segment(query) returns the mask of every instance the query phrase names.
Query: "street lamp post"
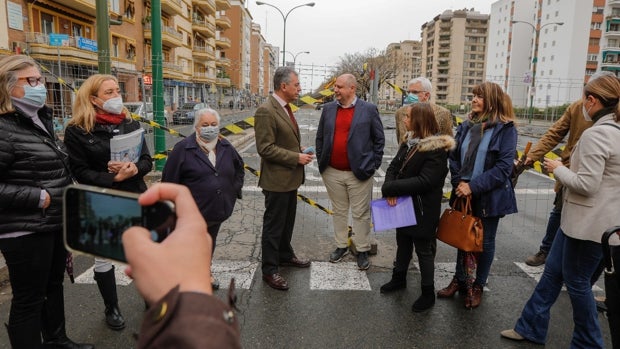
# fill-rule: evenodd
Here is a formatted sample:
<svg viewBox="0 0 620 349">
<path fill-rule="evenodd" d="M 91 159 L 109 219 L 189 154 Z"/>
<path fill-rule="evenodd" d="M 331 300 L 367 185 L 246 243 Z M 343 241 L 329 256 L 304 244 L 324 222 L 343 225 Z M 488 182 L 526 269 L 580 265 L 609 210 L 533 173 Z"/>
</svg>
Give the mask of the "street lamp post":
<svg viewBox="0 0 620 349">
<path fill-rule="evenodd" d="M 284 53 L 292 54 L 290 55 L 293 56 L 293 67 L 296 67 L 296 58 L 301 54 L 310 54 L 310 51 L 304 51 L 298 52 L 295 54 L 289 51 L 281 51 Z"/>
<path fill-rule="evenodd" d="M 565 23 L 561 22 L 557 22 L 547 23 L 543 25 L 538 28 L 533 24 L 526 21 L 522 21 L 514 20 L 510 22 L 513 24 L 520 23 L 529 25 L 535 33 L 534 45 L 534 49 L 532 61 L 532 76 L 530 90 L 530 103 L 528 119 L 528 123 L 532 124 L 531 123 L 533 118 L 533 101 L 536 88 L 535 81 L 536 75 L 537 61 L 539 42 L 540 31 L 545 27 L 549 25 L 557 25 L 561 26 Z"/>
<path fill-rule="evenodd" d="M 286 23 L 288 16 L 291 12 L 297 8 L 307 6 L 312 7 L 316 4 L 313 2 L 298 5 L 292 8 L 285 14 L 277 7 L 271 4 L 264 2 L 260 1 L 256 1 L 257 6 L 264 5 L 272 7 L 278 11 L 281 15 L 283 19 L 283 41 L 282 45 L 283 45 L 282 49 L 283 55 L 283 62 L 282 66 L 285 66 L 286 61 L 285 57 L 286 47 Z"/>
</svg>

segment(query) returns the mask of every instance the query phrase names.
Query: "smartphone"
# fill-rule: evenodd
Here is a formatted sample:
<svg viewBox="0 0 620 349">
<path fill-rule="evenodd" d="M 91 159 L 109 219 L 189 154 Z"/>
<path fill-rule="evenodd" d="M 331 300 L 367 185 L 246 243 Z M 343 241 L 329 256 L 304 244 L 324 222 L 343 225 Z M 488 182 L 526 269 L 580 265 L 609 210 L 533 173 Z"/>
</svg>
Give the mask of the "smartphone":
<svg viewBox="0 0 620 349">
<path fill-rule="evenodd" d="M 303 152 L 305 154 L 311 154 L 315 153 L 315 148 L 312 146 L 308 146 L 310 147 L 305 148 Z"/>
<path fill-rule="evenodd" d="M 150 231 L 152 240 L 156 242 L 162 242 L 173 230 L 176 223 L 176 216 L 173 202 L 163 201 L 147 206 L 141 206 L 137 201 L 139 194 L 111 189 L 85 185 L 70 185 L 65 189 L 63 205 L 64 239 L 65 246 L 69 250 L 109 259 L 126 262 L 121 236 L 126 229 L 132 226 L 142 226 Z"/>
</svg>

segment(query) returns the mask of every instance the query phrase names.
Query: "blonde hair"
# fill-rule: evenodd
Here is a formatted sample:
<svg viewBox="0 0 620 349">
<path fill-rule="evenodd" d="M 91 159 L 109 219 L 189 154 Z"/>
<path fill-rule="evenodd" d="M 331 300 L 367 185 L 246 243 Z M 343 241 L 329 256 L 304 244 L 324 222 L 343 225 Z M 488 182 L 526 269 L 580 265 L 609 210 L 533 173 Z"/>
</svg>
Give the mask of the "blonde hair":
<svg viewBox="0 0 620 349">
<path fill-rule="evenodd" d="M 90 99 L 91 96 L 97 96 L 99 90 L 101 86 L 105 81 L 112 80 L 118 84 L 118 80 L 114 75 L 96 74 L 89 77 L 80 87 L 76 95 L 72 110 L 73 113 L 72 118 L 67 125 L 73 125 L 81 128 L 90 134 L 96 123 L 96 110 Z M 128 119 L 131 118 L 130 114 L 125 107 L 123 111 Z"/>
<path fill-rule="evenodd" d="M 483 82 L 473 88 L 473 94 L 481 96 L 484 100 L 484 108 L 480 115 L 476 115 L 477 117 L 488 116 L 488 121 L 495 124 L 498 120 L 505 123 L 506 122 L 514 120 L 515 116 L 511 100 L 498 84 L 490 82 Z"/>
<path fill-rule="evenodd" d="M 7 112 L 15 111 L 11 101 L 11 92 L 16 85 L 18 80 L 16 72 L 32 67 L 36 67 L 38 70 L 38 65 L 31 57 L 24 55 L 11 55 L 0 58 L 0 114 L 9 113 Z"/>
<path fill-rule="evenodd" d="M 598 99 L 604 108 L 614 107 L 615 119 L 618 122 L 620 115 L 620 82 L 616 76 L 605 75 L 590 80 L 584 89 L 584 96 L 592 96 Z"/>
</svg>

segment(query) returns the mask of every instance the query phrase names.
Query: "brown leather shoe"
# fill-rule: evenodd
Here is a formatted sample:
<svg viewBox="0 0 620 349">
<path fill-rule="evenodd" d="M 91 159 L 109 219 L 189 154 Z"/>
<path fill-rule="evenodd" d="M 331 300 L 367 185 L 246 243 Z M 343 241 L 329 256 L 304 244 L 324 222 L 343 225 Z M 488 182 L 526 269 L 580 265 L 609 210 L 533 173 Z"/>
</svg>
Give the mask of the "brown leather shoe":
<svg viewBox="0 0 620 349">
<path fill-rule="evenodd" d="M 310 260 L 304 259 L 300 259 L 297 257 L 293 257 L 293 258 L 287 261 L 280 262 L 281 267 L 282 266 L 288 266 L 300 268 L 305 268 L 310 267 L 311 263 Z"/>
<path fill-rule="evenodd" d="M 483 292 L 483 287 L 482 285 L 474 284 L 472 287 L 471 292 L 468 292 L 465 305 L 468 308 L 472 308 L 472 309 L 477 307 L 481 304 L 481 300 Z"/>
<path fill-rule="evenodd" d="M 289 289 L 289 287 L 287 282 L 279 273 L 275 273 L 270 275 L 263 274 L 263 280 L 271 287 L 278 290 L 283 290 L 285 291 Z"/>
<path fill-rule="evenodd" d="M 437 297 L 440 298 L 449 298 L 453 297 L 456 292 L 461 290 L 464 286 L 458 281 L 456 277 L 454 277 L 448 286 L 442 289 L 437 292 Z"/>
</svg>

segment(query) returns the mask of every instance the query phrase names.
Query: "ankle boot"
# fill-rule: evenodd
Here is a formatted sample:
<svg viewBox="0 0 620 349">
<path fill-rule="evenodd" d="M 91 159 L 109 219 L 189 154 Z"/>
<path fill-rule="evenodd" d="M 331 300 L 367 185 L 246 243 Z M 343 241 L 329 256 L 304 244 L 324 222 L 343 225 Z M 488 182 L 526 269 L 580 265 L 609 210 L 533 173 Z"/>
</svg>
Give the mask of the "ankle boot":
<svg viewBox="0 0 620 349">
<path fill-rule="evenodd" d="M 481 304 L 481 300 L 483 292 L 483 286 L 478 284 L 474 283 L 472 287 L 468 290 L 466 300 L 465 306 L 468 308 L 472 309 L 477 307 Z"/>
<path fill-rule="evenodd" d="M 453 277 L 453 278 L 449 285 L 446 287 L 442 289 L 437 292 L 437 297 L 440 298 L 449 298 L 453 297 L 456 292 L 458 291 L 462 293 L 465 289 L 465 287 L 464 283 L 460 282 L 456 277 Z"/>
<path fill-rule="evenodd" d="M 412 306 L 412 312 L 421 312 L 426 310 L 432 307 L 435 303 L 435 293 L 434 286 L 433 285 L 429 286 L 422 286 L 422 293 L 420 297 L 416 300 Z"/>
<path fill-rule="evenodd" d="M 406 272 L 402 272 L 394 270 L 391 280 L 387 283 L 381 286 L 380 293 L 388 293 L 393 292 L 397 290 L 404 289 L 406 288 Z"/>
<path fill-rule="evenodd" d="M 107 326 L 113 330 L 122 330 L 125 326 L 125 321 L 118 306 L 116 286 L 114 270 L 115 270 L 114 265 L 112 269 L 106 272 L 95 272 L 94 278 L 96 281 L 99 289 L 104 301 L 105 307 L 105 317 Z"/>
<path fill-rule="evenodd" d="M 65 327 L 64 321 L 58 328 L 52 331 L 43 331 L 43 343 L 41 347 L 44 348 L 72 349 L 95 349 L 94 345 L 90 344 L 75 343 L 67 337 Z"/>
</svg>

